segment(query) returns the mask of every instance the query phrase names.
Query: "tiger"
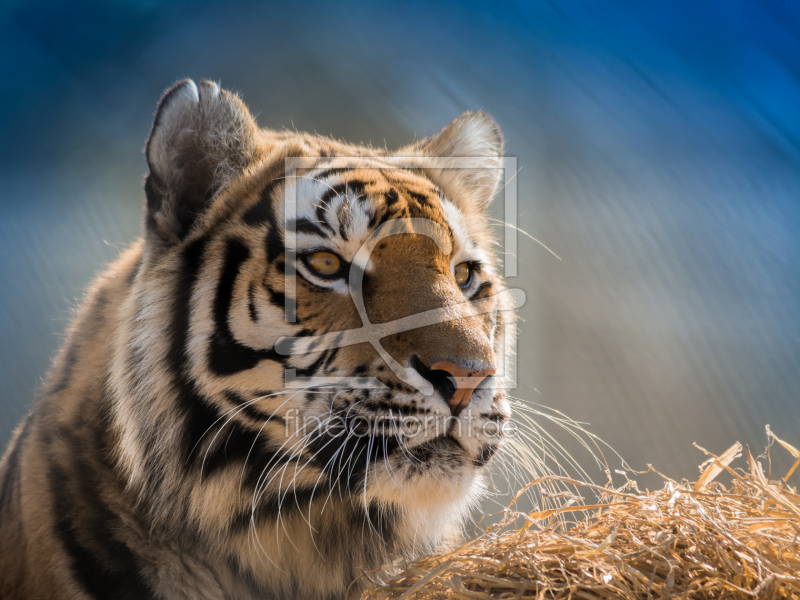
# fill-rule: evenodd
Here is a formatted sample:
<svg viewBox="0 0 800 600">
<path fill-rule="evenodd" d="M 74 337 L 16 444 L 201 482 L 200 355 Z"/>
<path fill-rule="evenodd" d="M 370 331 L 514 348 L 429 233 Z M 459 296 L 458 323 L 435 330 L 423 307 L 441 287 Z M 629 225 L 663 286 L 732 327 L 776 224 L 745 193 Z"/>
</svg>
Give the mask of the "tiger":
<svg viewBox="0 0 800 600">
<path fill-rule="evenodd" d="M 212 82 L 186 79 L 169 88 L 160 99 L 146 144 L 142 236 L 93 282 L 83 298 L 29 414 L 16 429 L 0 463 L 0 598 L 7 600 L 60 599 L 101 600 L 338 599 L 357 596 L 404 560 L 452 548 L 463 538 L 467 521 L 487 491 L 491 463 L 507 442 L 511 411 L 500 366 L 504 343 L 514 319 L 499 270 L 488 207 L 502 180 L 503 138 L 494 120 L 484 112 L 465 112 L 437 134 L 392 151 L 299 132 L 260 129 L 240 97 Z"/>
</svg>

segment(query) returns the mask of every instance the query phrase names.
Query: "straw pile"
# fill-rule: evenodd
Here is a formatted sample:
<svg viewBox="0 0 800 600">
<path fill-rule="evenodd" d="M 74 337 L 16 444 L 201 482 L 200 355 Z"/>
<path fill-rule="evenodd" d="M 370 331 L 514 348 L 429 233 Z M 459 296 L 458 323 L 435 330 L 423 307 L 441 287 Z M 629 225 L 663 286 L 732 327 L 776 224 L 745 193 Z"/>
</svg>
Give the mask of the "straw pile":
<svg viewBox="0 0 800 600">
<path fill-rule="evenodd" d="M 739 442 L 720 456 L 710 455 L 697 482 L 666 480 L 663 490 L 641 493 L 632 480 L 620 488 L 597 486 L 566 478 L 554 478 L 601 493 L 599 504 L 575 505 L 575 496 L 559 508 L 525 514 L 508 509 L 501 524 L 491 527 L 477 539 L 448 554 L 427 557 L 398 567 L 387 581 L 375 581 L 375 574 L 364 574 L 371 582 L 362 599 L 509 599 L 578 598 L 586 600 L 618 598 L 655 600 L 662 598 L 800 598 L 800 495 L 787 482 L 800 463 L 800 450 L 775 437 L 767 428 L 768 435 L 797 459 L 790 471 L 781 480 L 768 480 L 759 461 L 746 448 L 742 468 L 731 468 L 731 463 L 743 453 Z M 726 471 L 733 479 L 728 488 L 713 480 Z M 553 478 L 541 477 L 525 487 L 537 486 Z"/>
</svg>

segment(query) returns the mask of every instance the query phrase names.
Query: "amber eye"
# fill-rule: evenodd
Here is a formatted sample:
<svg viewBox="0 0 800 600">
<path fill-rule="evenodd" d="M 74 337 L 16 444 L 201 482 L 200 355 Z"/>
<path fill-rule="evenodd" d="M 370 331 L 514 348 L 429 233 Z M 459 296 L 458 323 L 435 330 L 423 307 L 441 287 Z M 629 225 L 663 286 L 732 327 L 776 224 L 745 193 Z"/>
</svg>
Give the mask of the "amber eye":
<svg viewBox="0 0 800 600">
<path fill-rule="evenodd" d="M 472 269 L 468 263 L 460 263 L 455 267 L 454 271 L 455 279 L 457 283 L 462 289 L 468 287 L 471 282 L 472 278 Z"/>
<path fill-rule="evenodd" d="M 329 278 L 338 274 L 341 269 L 341 259 L 336 255 L 332 253 L 323 251 L 318 251 L 312 253 L 305 257 L 305 261 L 311 271 L 315 274 L 325 278 Z"/>
</svg>

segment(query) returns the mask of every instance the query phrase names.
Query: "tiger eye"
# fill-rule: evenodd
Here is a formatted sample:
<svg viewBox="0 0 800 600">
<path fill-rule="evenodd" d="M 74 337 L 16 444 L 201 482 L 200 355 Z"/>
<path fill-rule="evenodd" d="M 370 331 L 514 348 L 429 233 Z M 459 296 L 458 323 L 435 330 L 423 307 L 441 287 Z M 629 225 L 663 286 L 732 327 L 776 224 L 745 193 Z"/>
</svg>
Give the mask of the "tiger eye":
<svg viewBox="0 0 800 600">
<path fill-rule="evenodd" d="M 311 254 L 306 258 L 307 265 L 313 273 L 324 277 L 329 277 L 337 274 L 341 268 L 341 261 L 339 257 L 329 252 L 319 251 Z"/>
<path fill-rule="evenodd" d="M 472 277 L 472 270 L 468 263 L 461 263 L 456 266 L 454 272 L 455 278 L 457 283 L 459 287 L 464 288 L 468 287 L 471 281 Z"/>
</svg>

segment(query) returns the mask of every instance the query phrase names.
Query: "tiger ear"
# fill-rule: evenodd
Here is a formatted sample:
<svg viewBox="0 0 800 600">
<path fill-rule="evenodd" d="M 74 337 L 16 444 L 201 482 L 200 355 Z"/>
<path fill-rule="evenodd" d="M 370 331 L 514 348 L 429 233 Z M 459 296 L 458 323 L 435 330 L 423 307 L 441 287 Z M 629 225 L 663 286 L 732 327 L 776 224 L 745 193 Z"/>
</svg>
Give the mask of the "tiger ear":
<svg viewBox="0 0 800 600">
<path fill-rule="evenodd" d="M 150 172 L 145 182 L 146 202 L 146 226 L 168 241 L 175 242 L 184 237 L 197 217 L 209 206 L 216 193 L 228 182 L 243 171 L 255 156 L 257 127 L 247 108 L 237 96 L 221 88 L 215 83 L 203 80 L 199 83 L 186 79 L 176 84 L 164 93 L 159 103 L 151 131 L 145 146 L 145 155 Z"/>
<path fill-rule="evenodd" d="M 420 142 L 417 146 L 425 156 L 443 158 L 458 158 L 457 165 L 462 168 L 447 168 L 445 159 L 443 168 L 425 168 L 426 173 L 444 192 L 448 197 L 463 208 L 484 211 L 497 191 L 502 175 L 502 152 L 503 140 L 502 135 L 495 121 L 485 112 L 465 112 L 449 124 L 438 134 Z"/>
</svg>

